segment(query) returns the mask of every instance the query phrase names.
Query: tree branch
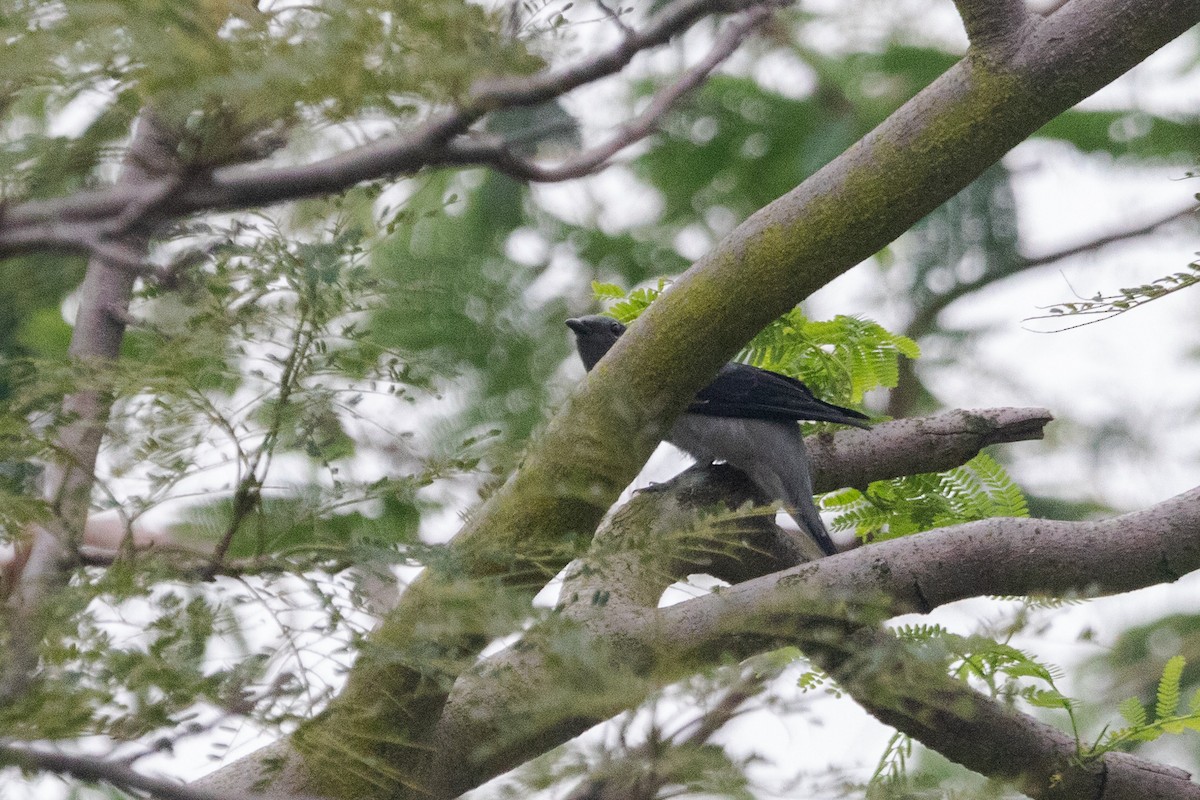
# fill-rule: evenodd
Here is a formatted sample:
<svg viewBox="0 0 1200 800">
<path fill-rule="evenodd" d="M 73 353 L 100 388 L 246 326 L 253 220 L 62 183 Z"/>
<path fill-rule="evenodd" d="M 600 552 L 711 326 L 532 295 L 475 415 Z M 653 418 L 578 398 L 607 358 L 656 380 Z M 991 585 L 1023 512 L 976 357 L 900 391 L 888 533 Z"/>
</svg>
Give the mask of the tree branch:
<svg viewBox="0 0 1200 800">
<path fill-rule="evenodd" d="M 1019 35 L 1029 20 L 1024 0 L 954 0 L 972 48 L 977 49 L 987 57 L 996 50 L 1011 52 L 1019 45 Z"/>
<path fill-rule="evenodd" d="M 1074 0 L 1024 33 L 1021 47 L 998 68 L 986 63 L 958 63 L 864 138 L 797 188 L 752 216 L 691 269 L 621 337 L 526 454 L 521 468 L 479 509 L 453 543 L 461 580 L 490 578 L 527 588 L 534 578 L 561 567 L 588 543 L 600 518 L 656 446 L 674 418 L 723 363 L 766 324 L 829 281 L 882 248 L 1054 116 L 1123 73 L 1200 20 L 1194 0 Z M 469 661 L 487 639 L 474 630 L 431 638 L 418 622 L 446 613 L 438 598 L 459 585 L 429 571 L 409 590 L 366 647 L 343 694 L 293 741 L 333 785 L 351 794 L 365 779 L 346 773 L 344 758 L 321 750 L 323 743 L 354 743 L 366 765 L 393 765 L 409 759 L 445 700 L 440 683 L 453 675 L 424 673 L 398 655 L 415 649 L 440 656 L 451 672 Z M 882 547 L 876 545 L 822 561 L 837 562 Z"/>
<path fill-rule="evenodd" d="M 118 789 L 148 794 L 160 800 L 262 800 L 262 795 L 248 791 L 227 790 L 215 792 L 182 785 L 173 781 L 153 778 L 138 773 L 121 762 L 112 762 L 90 757 L 41 750 L 0 741 L 0 764 L 12 765 L 27 770 L 33 770 L 71 776 L 86 782 L 106 783 Z M 285 796 L 291 800 L 306 800 L 312 796 L 294 794 Z"/>
<path fill-rule="evenodd" d="M 978 454 L 982 448 L 995 444 L 1042 439 L 1044 427 L 1054 418 L 1045 408 L 1024 408 L 1002 408 L 947 411 L 923 417 L 889 421 L 875 425 L 872 430 L 846 429 L 805 439 L 814 468 L 814 485 L 817 492 L 825 492 L 848 486 L 863 489 L 871 482 L 907 475 L 942 471 L 960 466 Z"/>
<path fill-rule="evenodd" d="M 936 296 L 906 327 L 905 334 L 914 338 L 926 335 L 932 328 L 940 312 L 959 299 L 997 281 L 1031 269 L 1054 264 L 1062 260 L 1098 250 L 1113 244 L 1148 235 L 1169 224 L 1187 219 L 1196 219 L 1200 208 L 1193 202 L 1184 207 L 1167 213 L 1149 221 L 1117 231 L 1100 235 L 1079 243 L 1035 256 L 1027 256 L 1015 262 L 1012 269 L 1001 273 L 991 273 L 981 276 L 976 280 L 959 283 L 943 294 Z"/>
<path fill-rule="evenodd" d="M 804 645 L 812 660 L 838 680 L 839 686 L 877 718 L 954 761 L 988 777 L 1014 783 L 1021 792 L 1036 800 L 1194 800 L 1200 797 L 1200 787 L 1190 782 L 1189 773 L 1125 754 L 1108 754 L 1096 760 L 1083 761 L 1073 737 L 983 695 L 947 675 L 942 665 L 914 652 L 887 631 L 865 628 L 844 639 L 844 644 L 829 646 L 818 640 Z"/>
<path fill-rule="evenodd" d="M 489 659 L 457 683 L 445 711 L 437 743 L 450 793 L 465 791 L 645 700 L 651 691 L 705 667 L 752 655 L 788 643 L 797 644 L 851 689 L 856 699 L 881 719 L 969 767 L 990 776 L 1014 778 L 1026 763 L 1065 769 L 1075 754 L 1075 741 L 1037 721 L 998 706 L 941 672 L 920 667 L 919 679 L 897 665 L 893 639 L 859 633 L 896 614 L 923 612 L 956 600 L 991 595 L 1094 596 L 1124 592 L 1172 580 L 1200 567 L 1200 487 L 1139 512 L 1095 523 L 999 518 L 959 525 L 868 546 L 766 576 L 657 611 L 639 604 L 579 597 L 580 612 L 572 614 L 589 636 L 574 641 L 579 662 L 591 664 L 599 687 L 615 682 L 629 689 L 624 695 L 604 695 L 612 705 L 594 704 L 587 709 L 544 707 L 563 673 L 555 648 L 544 648 L 536 628 L 526 637 L 526 647 L 513 647 Z M 997 760 L 986 753 L 1011 737 L 1022 758 Z M 880 698 L 894 697 L 903 685 L 922 689 L 895 708 L 880 705 Z M 1145 771 L 1156 767 L 1139 759 L 1112 765 L 1106 756 L 1105 769 Z M 880 663 L 894 666 L 863 675 L 863 662 L 872 663 L 878 646 Z M 510 732 L 516 718 L 538 727 L 522 736 Z M 1126 797 L 1130 795 L 1042 793 L 1041 797 Z M 607 577 L 614 588 L 631 578 L 625 571 L 611 571 Z M 1178 772 L 1158 767 L 1168 785 L 1178 783 Z M 954 710 L 968 709 L 961 720 Z"/>
<path fill-rule="evenodd" d="M 704 571 L 738 581 L 767 574 L 790 564 L 772 545 L 779 533 L 771 515 L 756 514 L 740 521 L 739 527 L 716 532 L 722 540 L 707 546 L 702 536 L 678 537 L 680 526 L 693 522 L 696 507 L 706 508 L 723 500 L 737 506 L 754 496 L 754 489 L 737 477 L 740 472 L 711 468 L 690 470 L 658 491 L 641 492 L 619 513 L 593 547 L 593 575 L 589 577 L 586 561 L 575 567 L 562 592 L 565 615 L 577 621 L 602 619 L 622 608 L 653 611 L 664 588 L 690 571 Z M 989 444 L 1039 438 L 1051 415 L 1043 409 L 1001 408 L 941 413 L 921 420 L 902 420 L 878 424 L 870 431 L 843 430 L 807 437 L 817 491 L 829 491 L 843 485 L 893 477 L 901 470 L 937 471 L 963 464 Z M 429 764 L 424 786 L 443 786 L 447 794 L 471 785 L 480 768 L 470 754 L 475 744 L 498 738 L 512 727 L 499 709 L 514 709 L 534 695 L 552 695 L 551 684 L 539 683 L 536 670 L 519 668 L 507 659 L 519 659 L 517 650 L 483 663 L 486 676 L 468 675 L 455 686 L 453 702 L 442 712 L 443 694 L 436 704 L 423 695 L 408 699 L 409 707 L 436 708 L 442 719 L 434 736 L 437 744 L 428 751 L 447 753 Z M 288 743 L 284 742 L 255 753 L 204 779 L 200 784 L 213 788 L 242 788 L 259 779 L 259 765 L 296 754 Z M 526 741 L 515 755 L 505 748 L 495 750 L 500 763 L 483 770 L 490 777 L 531 757 Z M 299 757 L 288 760 L 290 772 L 275 784 L 282 793 L 306 785 Z M 361 692 L 384 684 L 387 675 L 365 670 Z M 407 763 L 418 771 L 412 749 L 401 749 L 392 763 Z M 479 720 L 478 706 L 496 710 L 496 717 Z M 519 676 L 514 685 L 494 680 L 498 674 Z M 403 729 L 407 741 L 418 741 L 415 725 Z M 605 592 L 602 606 L 591 602 L 596 589 Z M 648 553 L 632 545 L 649 541 L 656 546 Z M 724 475 L 720 483 L 712 483 L 714 471 Z M 421 615 L 415 612 L 405 618 L 415 624 Z M 636 695 L 633 706 L 645 695 Z M 399 736 L 393 728 L 386 735 Z"/>
<path fill-rule="evenodd" d="M 660 121 L 683 96 L 704 82 L 711 71 L 732 54 L 751 32 L 771 17 L 772 9 L 766 6 L 759 6 L 748 11 L 739 19 L 728 24 L 706 57 L 691 68 L 675 83 L 655 96 L 650 105 L 635 119 L 619 128 L 607 143 L 576 155 L 552 166 L 544 166 L 518 155 L 501 139 L 482 141 L 478 139 L 458 140 L 447 145 L 445 164 L 489 166 L 518 180 L 540 182 L 554 182 L 577 178 L 590 174 L 606 164 L 609 159 L 620 151 L 655 132 Z"/>
<path fill-rule="evenodd" d="M 873 254 L 949 197 L 1050 118 L 1109 81 L 1200 19 L 1200 10 L 1189 0 L 1153 0 L 1152 7 L 1115 0 L 1096 0 L 1085 15 L 1072 12 L 1073 3 L 1038 23 L 1003 74 L 960 62 L 853 147 L 793 191 L 753 215 L 678 280 L 671 291 L 645 313 L 587 376 L 583 389 L 560 410 L 509 481 L 494 494 L 457 537 L 454 546 L 481 575 L 511 568 L 501 555 L 520 551 L 540 560 L 540 547 L 557 546 L 568 534 L 585 544 L 605 510 L 656 446 L 672 420 L 716 370 L 766 324 L 836 276 Z"/>
<path fill-rule="evenodd" d="M 781 0 L 676 0 L 652 18 L 642 30 L 626 36 L 614 48 L 565 69 L 544 71 L 530 77 L 497 79 L 476 84 L 458 108 L 435 115 L 430 121 L 404 136 L 388 137 L 311 164 L 268 168 L 258 164 L 232 166 L 216 170 L 208 181 L 195 181 L 175 192 L 165 181 L 151 182 L 137 188 L 119 185 L 56 199 L 24 202 L 5 209 L 0 217 L 0 257 L 35 250 L 84 250 L 116 233 L 128 208 L 138 208 L 147 222 L 156 225 L 201 211 L 235 210 L 342 191 L 361 182 L 413 172 L 428 166 L 462 164 L 446 146 L 487 113 L 498 109 L 534 105 L 559 97 L 578 87 L 620 71 L 640 52 L 663 44 L 695 22 L 713 13 L 726 13 L 778 4 Z M 146 197 L 170 198 L 151 209 L 145 208 Z"/>
<path fill-rule="evenodd" d="M 64 397 L 61 416 L 69 422 L 57 433 L 57 458 L 46 471 L 45 492 L 55 516 L 51 523 L 32 525 L 26 539 L 17 543 L 17 552 L 9 572 L 15 577 L 8 603 L 12 612 L 7 621 L 9 654 L 0 677 L 0 702 L 12 700 L 30 685 L 39 658 L 46 621 L 42 609 L 67 582 L 72 567 L 77 563 L 90 505 L 96 461 L 112 402 L 103 376 L 99 384 Z M 118 358 L 136 275 L 123 260 L 93 254 L 79 292 L 80 302 L 67 355 L 83 366 L 108 364 Z M 174 186 L 172 176 L 179 167 L 174 158 L 175 139 L 161 128 L 152 112 L 142 113 L 118 185 L 124 189 L 154 192 L 146 186 L 159 180 Z M 142 259 L 150 246 L 146 235 L 130 231 L 137 222 L 131 211 L 120 219 L 120 236 L 112 243 L 131 259 Z"/>
<path fill-rule="evenodd" d="M 665 588 L 692 573 L 705 573 L 735 584 L 797 565 L 803 561 L 790 539 L 803 534 L 777 527 L 770 498 L 764 498 L 738 470 L 722 465 L 697 465 L 666 483 L 643 491 L 617 512 L 597 534 L 588 554 L 572 564 L 560 592 L 565 613 L 573 619 L 586 619 L 594 612 L 610 613 L 615 608 L 655 608 Z M 845 429 L 806 438 L 817 493 L 852 486 L 865 490 L 870 483 L 906 475 L 942 471 L 963 465 L 990 444 L 1040 439 L 1052 415 L 1040 408 L 1004 408 L 968 411 L 956 410 L 926 417 L 880 423 L 871 430 Z M 697 512 L 721 507 L 731 513 L 754 503 L 767 508 L 697 520 Z M 591 605 L 599 592 L 606 598 L 601 608 Z"/>
</svg>

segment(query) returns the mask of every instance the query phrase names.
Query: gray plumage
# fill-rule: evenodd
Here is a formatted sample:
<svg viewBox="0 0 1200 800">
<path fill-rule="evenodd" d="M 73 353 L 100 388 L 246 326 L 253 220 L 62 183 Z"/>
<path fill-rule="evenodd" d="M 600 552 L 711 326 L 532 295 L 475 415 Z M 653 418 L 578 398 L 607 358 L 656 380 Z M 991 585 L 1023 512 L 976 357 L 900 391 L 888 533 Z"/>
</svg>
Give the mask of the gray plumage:
<svg viewBox="0 0 1200 800">
<path fill-rule="evenodd" d="M 867 428 L 864 414 L 821 401 L 799 380 L 747 365 L 730 362 L 721 368 L 713 382 L 698 392 L 695 400 L 675 423 L 665 439 L 702 463 L 725 462 L 745 473 L 755 486 L 767 496 L 783 502 L 793 519 L 825 556 L 838 552 L 828 533 L 813 500 L 812 475 L 798 420 L 827 421 Z M 610 317 L 593 315 L 565 321 L 576 337 L 577 348 L 586 369 L 590 370 L 625 331 L 625 326 Z M 809 551 L 805 555 L 812 558 L 820 555 Z"/>
</svg>

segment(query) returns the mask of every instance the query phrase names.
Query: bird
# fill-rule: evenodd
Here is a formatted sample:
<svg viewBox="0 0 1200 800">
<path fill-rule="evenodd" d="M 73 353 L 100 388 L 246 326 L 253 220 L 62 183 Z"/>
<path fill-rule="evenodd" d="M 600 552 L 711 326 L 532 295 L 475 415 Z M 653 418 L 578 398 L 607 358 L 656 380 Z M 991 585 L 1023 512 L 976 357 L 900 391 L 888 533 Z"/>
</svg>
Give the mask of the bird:
<svg viewBox="0 0 1200 800">
<path fill-rule="evenodd" d="M 811 470 L 798 420 L 823 421 L 869 429 L 867 414 L 822 401 L 800 380 L 742 363 L 730 362 L 721 367 L 713 381 L 699 391 L 664 439 L 703 463 L 724 462 L 742 471 L 764 495 L 783 503 L 792 518 L 825 557 L 838 553 L 814 503 Z M 574 333 L 578 355 L 589 372 L 627 329 L 620 321 L 606 315 L 590 315 L 566 320 L 567 327 Z M 811 549 L 803 555 L 818 557 Z"/>
</svg>

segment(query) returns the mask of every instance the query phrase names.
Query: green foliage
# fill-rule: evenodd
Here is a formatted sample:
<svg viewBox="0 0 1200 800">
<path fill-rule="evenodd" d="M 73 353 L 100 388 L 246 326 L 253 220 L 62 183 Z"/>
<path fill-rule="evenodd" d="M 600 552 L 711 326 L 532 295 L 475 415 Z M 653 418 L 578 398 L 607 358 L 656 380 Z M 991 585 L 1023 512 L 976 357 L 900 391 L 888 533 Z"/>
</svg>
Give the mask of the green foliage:
<svg viewBox="0 0 1200 800">
<path fill-rule="evenodd" d="M 678 274 L 686 270 L 691 264 L 667 241 L 657 241 L 645 231 L 639 231 L 638 235 L 625 234 L 610 234 L 591 227 L 576 227 L 563 230 L 562 237 L 569 241 L 580 259 L 591 268 L 594 273 L 609 278 L 617 277 L 629 285 L 634 285 L 661 274 Z"/>
<path fill-rule="evenodd" d="M 506 258 L 502 253 L 525 219 L 526 189 L 514 181 L 494 174 L 480 174 L 478 184 L 468 185 L 446 172 L 429 177 L 390 224 L 394 235 L 373 256 L 375 272 L 399 290 L 389 294 L 373 313 L 373 327 L 385 344 L 419 357 L 421 377 L 455 381 L 465 411 L 444 417 L 436 433 L 439 441 L 452 444 L 483 430 L 498 429 L 500 433 L 489 442 L 488 463 L 498 471 L 505 471 L 549 405 L 548 391 L 551 376 L 568 352 L 562 325 L 567 306 L 557 294 L 536 305 L 529 303 L 526 290 L 552 267 L 549 256 L 532 264 Z M 531 236 L 549 236 L 540 230 L 525 229 Z"/>
<path fill-rule="evenodd" d="M 1061 669 L 1042 662 L 1032 655 L 1009 644 L 986 636 L 962 636 L 935 625 L 899 626 L 895 631 L 898 638 L 916 643 L 945 660 L 949 674 L 983 689 L 990 696 L 1012 702 L 1019 699 L 1035 707 L 1061 709 L 1072 715 L 1075 702 L 1059 691 L 1055 683 L 1062 678 Z"/>
<path fill-rule="evenodd" d="M 264 144 L 262 136 L 289 126 L 314 133 L 329 125 L 385 114 L 399 121 L 411 121 L 421 107 L 460 99 L 474 81 L 485 76 L 527 74 L 543 65 L 524 39 L 496 35 L 500 16 L 464 0 L 379 0 L 268 5 L 261 10 L 251 0 L 209 0 L 192 4 L 159 0 L 76 0 L 46 4 L 9 1 L 0 6 L 0 28 L 6 45 L 0 56 L 0 94 L 9 127 L 21 132 L 0 155 L 0 174 L 5 175 L 7 195 L 43 196 L 68 191 L 94 179 L 96 168 L 123 138 L 138 107 L 153 105 L 163 123 L 183 133 L 181 153 L 190 164 L 211 165 L 252 158 Z M 87 109 L 93 117 L 83 136 L 67 138 L 50 134 L 48 119 L 68 108 Z"/>
<path fill-rule="evenodd" d="M 89 602 L 92 613 L 81 616 L 77 637 L 65 637 L 43 651 L 43 664 L 34 687 L 16 702 L 0 711 L 0 730 L 6 738 L 53 739 L 99 734 L 121 741 L 132 741 L 154 734 L 187 735 L 202 732 L 207 726 L 194 723 L 198 703 L 243 714 L 261 700 L 264 714 L 278 701 L 280 710 L 296 699 L 303 687 L 297 683 L 279 683 L 267 692 L 260 684 L 269 660 L 267 654 L 242 652 L 237 659 L 213 659 L 210 642 L 218 635 L 236 647 L 236 639 L 227 636 L 239 626 L 230 607 L 194 591 L 173 587 L 133 602 L 129 589 L 143 578 L 116 568 L 113 576 L 98 576 L 92 585 L 77 587 L 71 598 L 76 612 Z M 285 712 L 274 721 L 290 716 Z"/>
<path fill-rule="evenodd" d="M 909 780 L 909 763 L 913 754 L 913 741 L 910 736 L 896 732 L 889 739 L 868 782 L 867 797 L 888 796 L 906 786 Z"/>
<path fill-rule="evenodd" d="M 358 503 L 374 499 L 406 497 L 456 465 L 422 469 L 410 477 L 363 481 L 346 477 L 343 465 L 360 450 L 346 426 L 359 423 L 363 404 L 413 405 L 423 389 L 407 358 L 382 344 L 363 319 L 386 288 L 368 267 L 360 232 L 334 226 L 322 240 L 290 241 L 278 229 L 273 236 L 240 236 L 235 229 L 210 265 L 187 275 L 185 285 L 171 293 L 149 285 L 135 310 L 141 321 L 129 338 L 127 352 L 112 377 L 121 401 L 111 439 L 114 445 L 112 477 L 144 479 L 148 492 L 122 502 L 126 509 L 143 509 L 168 497 L 199 471 L 228 466 L 235 475 L 225 488 L 233 498 L 225 524 L 226 550 L 249 517 L 259 517 L 254 555 L 267 555 L 269 541 L 291 547 L 307 528 L 320 539 L 339 527 L 317 530 Z M 270 525 L 277 526 L 289 519 L 292 537 L 267 533 L 260 502 L 264 494 L 287 497 L 298 492 L 290 510 L 307 509 L 303 518 L 281 513 Z M 285 455 L 306 459 L 318 473 L 291 486 L 271 465 Z M 404 432 L 373 424 L 378 445 L 402 444 Z M 196 461 L 195 454 L 204 450 L 220 456 Z"/>
<path fill-rule="evenodd" d="M 911 271 L 904 283 L 904 292 L 911 298 L 915 313 L 910 326 L 917 335 L 925 335 L 934 327 L 936 312 L 971 286 L 981 286 L 1024 269 L 1027 261 L 1018 250 L 1017 206 L 1010 173 L 1001 163 L 992 166 L 974 181 L 916 225 L 906 237 L 904 245 L 905 264 Z"/>
<path fill-rule="evenodd" d="M 616 284 L 593 281 L 592 288 L 594 296 L 603 303 L 611 304 L 605 313 L 626 324 L 632 323 L 659 296 L 669 283 L 666 279 L 660 278 L 654 288 L 645 287 L 627 291 Z"/>
<path fill-rule="evenodd" d="M 1194 614 L 1180 613 L 1163 616 L 1143 625 L 1134 626 L 1121 632 L 1115 641 L 1084 666 L 1092 681 L 1098 684 L 1100 676 L 1108 676 L 1106 682 L 1112 687 L 1098 698 L 1107 705 L 1115 705 L 1128 692 L 1135 694 L 1144 703 L 1153 704 L 1160 676 L 1159 662 L 1163 651 L 1179 653 L 1187 658 L 1188 664 L 1182 677 L 1182 685 L 1190 689 L 1197 687 L 1200 676 L 1200 619 Z M 1119 697 L 1113 692 L 1122 692 Z"/>
<path fill-rule="evenodd" d="M 856 118 L 856 109 L 835 96 L 819 94 L 796 101 L 765 90 L 751 79 L 717 74 L 666 124 L 653 149 L 635 163 L 636 174 L 663 193 L 664 209 L 660 224 L 689 225 L 704 217 L 697 210 L 719 207 L 739 220 L 789 190 L 833 158 L 869 128 L 866 121 Z M 641 88 L 643 95 L 654 89 L 648 83 Z"/>
<path fill-rule="evenodd" d="M 116 395 L 99 503 L 118 506 L 126 524 L 161 502 L 188 498 L 193 504 L 167 545 L 147 551 L 124 547 L 105 570 L 82 569 L 55 605 L 36 686 L 0 716 L 0 735 L 39 739 L 101 734 L 123 741 L 158 736 L 173 741 L 207 729 L 188 721 L 214 707 L 273 727 L 306 716 L 329 695 L 314 676 L 285 679 L 272 675 L 277 642 L 260 630 L 253 649 L 242 641 L 242 628 L 263 597 L 276 606 L 275 636 L 302 650 L 309 626 L 321 629 L 318 641 L 346 645 L 362 634 L 360 577 L 409 559 L 436 555 L 416 541 L 417 524 L 427 504 L 416 496 L 421 488 L 477 468 L 480 437 L 463 441 L 450 452 L 432 455 L 410 444 L 404 413 L 432 394 L 409 358 L 378 341 L 368 317 L 392 288 L 371 270 L 362 232 L 335 219 L 325 230 L 301 234 L 261 217 L 256 228 L 194 225 L 186 233 L 223 242 L 204 257 L 183 260 L 173 288 L 148 283 L 136 297 L 123 359 L 108 365 L 25 358 L 0 422 L 0 459 L 13 466 L 9 490 L 18 498 L 29 498 L 28 476 L 18 469 L 36 459 L 69 419 L 55 409 L 65 391 L 100 385 Z M 42 512 L 40 502 L 0 506 L 0 522 L 14 529 Z M 362 475 L 354 460 L 365 453 L 388 461 L 386 476 Z M 293 621 L 285 611 L 293 594 L 310 606 Z M 226 572 L 237 573 L 238 581 L 196 582 Z M 351 567 L 357 568 L 351 580 L 327 578 Z M 213 647 L 223 653 L 240 652 L 232 661 L 214 656 Z"/>
<path fill-rule="evenodd" d="M 1031 707 L 1065 711 L 1078 743 L 1079 738 L 1076 717 L 1077 702 L 1063 693 L 1056 684 L 1062 677 L 1061 670 L 1010 644 L 984 636 L 964 636 L 953 633 L 939 625 L 913 624 L 896 627 L 893 631 L 897 637 L 920 649 L 920 657 L 937 659 L 945 664 L 948 674 L 977 688 L 993 698 L 1009 703 L 1022 703 Z M 909 797 L 913 784 L 909 769 L 913 759 L 913 740 L 908 736 L 897 732 L 888 741 L 869 782 L 866 793 L 868 798 Z"/>
<path fill-rule="evenodd" d="M 999 516 L 1026 517 L 1028 512 L 1024 497 L 1000 464 L 982 452 L 965 465 L 940 473 L 926 473 L 871 483 L 865 492 L 854 489 L 845 489 L 822 496 L 822 507 L 838 512 L 832 527 L 838 530 L 853 530 L 857 536 L 865 540 L 890 539 L 945 526 Z"/>
<path fill-rule="evenodd" d="M 758 659 L 751 660 L 763 670 L 748 678 L 742 666 L 721 669 L 685 681 L 683 685 L 657 693 L 635 713 L 622 714 L 612 726 L 615 730 L 605 743 L 588 742 L 585 736 L 522 767 L 516 778 L 501 785 L 499 796 L 516 798 L 581 779 L 612 796 L 670 796 L 681 794 L 751 799 L 757 796 L 746 771 L 756 757 L 735 758 L 710 739 L 729 721 L 754 688 L 778 675 L 778 670 Z M 616 682 L 610 669 L 597 678 L 602 692 Z M 567 696 L 557 702 L 571 702 Z"/>
<path fill-rule="evenodd" d="M 865 492 L 848 488 L 822 497 L 822 506 L 839 512 L 833 526 L 838 530 L 852 529 L 863 540 L 894 538 L 938 527 L 997 516 L 1028 517 L 1024 496 L 999 463 L 982 453 L 963 466 L 941 473 L 928 473 L 872 483 Z M 874 322 L 842 315 L 828 321 L 810 321 L 796 308 L 764 329 L 740 354 L 741 360 L 766 369 L 802 378 L 820 396 L 834 402 L 860 404 L 865 393 L 877 388 L 895 386 L 898 375 L 897 361 L 901 357 L 916 358 L 920 351 L 910 339 L 889 332 Z M 660 280 L 656 288 L 642 288 L 629 292 L 614 284 L 593 282 L 593 293 L 609 307 L 607 313 L 627 323 L 635 319 L 661 294 L 666 282 Z"/>
<path fill-rule="evenodd" d="M 62 360 L 70 340 L 70 330 L 59 309 L 65 296 L 78 285 L 83 273 L 83 258 L 35 254 L 0 261 L 0 402 L 12 402 L 14 384 L 23 380 L 23 374 L 29 367 L 29 359 Z"/>
<path fill-rule="evenodd" d="M 866 393 L 875 389 L 896 387 L 898 379 L 898 361 L 900 357 L 919 358 L 919 347 L 910 339 L 890 332 L 870 320 L 841 315 L 827 321 L 811 321 L 797 308 L 773 322 L 753 339 L 739 357 L 746 362 L 768 370 L 799 376 L 822 398 L 855 405 L 861 404 Z"/>
<path fill-rule="evenodd" d="M 117 404 L 97 505 L 119 506 L 130 522 L 161 501 L 184 498 L 193 503 L 173 532 L 178 548 L 148 555 L 128 548 L 108 570 L 81 569 L 57 608 L 37 685 L 19 703 L 0 711 L 0 735 L 44 739 L 100 734 L 122 741 L 203 733 L 197 707 L 279 725 L 310 715 L 329 689 L 273 672 L 280 641 L 307 655 L 300 629 L 337 648 L 355 648 L 367 623 L 350 618 L 364 601 L 346 571 L 447 557 L 417 540 L 417 529 L 447 481 L 506 471 L 550 405 L 552 378 L 568 351 L 561 320 L 592 277 L 596 294 L 620 320 L 631 321 L 665 288 L 620 290 L 688 266 L 676 243 L 681 232 L 711 240 L 818 169 L 948 67 L 958 56 L 895 42 L 879 52 L 826 55 L 787 43 L 780 48 L 811 66 L 816 86 L 807 98 L 787 98 L 746 77 L 717 76 L 672 117 L 631 169 L 662 211 L 619 233 L 554 218 L 525 186 L 492 174 L 428 172 L 385 195 L 383 182 L 349 192 L 336 204 L 310 200 L 293 208 L 288 224 L 243 215 L 237 224 L 194 223 L 176 233 L 209 249 L 171 288 L 143 287 L 121 363 L 116 369 L 65 363 L 64 297 L 79 284 L 81 257 L 33 256 L 5 262 L 0 303 L 0 526 L 10 533 L 46 513 L 31 488 L 50 441 L 66 422 L 52 404 L 69 389 L 115 386 Z M 459 98 L 473 81 L 497 74 L 521 75 L 539 67 L 546 40 L 564 28 L 566 4 L 529 3 L 526 20 L 510 26 L 482 5 L 458 0 L 254 4 L 245 0 L 93 0 L 41 3 L 0 0 L 1 181 L 5 201 L 64 195 L 106 181 L 137 112 L 148 103 L 182 134 L 181 156 L 196 169 L 255 158 L 287 135 L 290 159 L 405 128 Z M 1019 268 L 1010 175 L 998 166 L 933 215 L 886 259 L 912 244 L 908 293 L 926 317 L 961 289 Z M 899 357 L 917 357 L 913 341 L 853 316 L 813 322 L 796 311 L 769 326 L 740 356 L 750 363 L 803 377 L 825 399 L 859 405 L 868 391 L 897 385 Z M 1025 515 L 1021 494 L 994 461 L 982 456 L 959 470 L 883 483 L 826 499 L 862 537 L 882 538 L 992 515 Z M 945 659 L 950 672 L 1012 702 L 1073 712 L 1051 669 L 1005 644 L 914 625 L 897 633 Z M 1082 149 L 1133 158 L 1167 158 L 1197 149 L 1193 122 L 1119 113 L 1070 112 L 1042 131 Z M 552 632 L 561 681 L 523 721 L 550 725 L 589 696 L 600 708 L 646 691 L 627 674 L 600 673 L 583 636 L 566 628 Z M 712 747 L 675 741 L 638 763 L 691 791 L 749 797 L 743 764 Z M 524 598 L 478 587 L 437 598 L 448 613 L 427 623 L 450 640 L 468 630 L 484 640 L 513 632 L 530 616 Z M 482 127 L 505 136 L 520 153 L 578 139 L 567 105 L 553 104 L 489 116 Z M 1184 674 L 1180 660 L 1159 679 L 1153 720 L 1139 699 L 1122 704 L 1130 726 L 1113 747 L 1193 724 L 1178 711 Z M 247 609 L 265 607 L 283 634 L 266 649 L 246 646 Z M 1194 277 L 1182 274 L 1089 303 L 1139 303 Z M 911 742 L 892 740 L 875 777 L 898 779 L 909 765 Z M 429 675 L 445 674 L 433 655 L 401 653 Z M 798 652 L 786 648 L 761 661 L 769 671 L 793 663 Z M 839 692 L 821 672 L 807 672 L 800 685 Z M 238 571 L 238 579 L 198 583 L 209 567 Z M 543 254 L 519 254 L 521 238 L 536 239 Z"/>
<path fill-rule="evenodd" d="M 1128 726 L 1108 731 L 1084 754 L 1088 759 L 1097 758 L 1110 751 L 1124 749 L 1135 744 L 1153 741 L 1167 734 L 1177 735 L 1189 730 L 1200 732 L 1200 690 L 1196 691 L 1189 700 L 1185 712 L 1180 713 L 1181 686 L 1186 660 L 1183 656 L 1176 655 L 1166 662 L 1157 686 L 1155 706 L 1152 717 L 1137 697 L 1130 697 L 1120 703 L 1118 710 Z"/>
<path fill-rule="evenodd" d="M 811 321 L 797 307 L 764 328 L 737 357 L 745 363 L 803 379 L 817 395 L 831 402 L 861 404 L 866 393 L 877 388 L 895 386 L 898 376 L 897 360 L 902 356 L 913 359 L 919 357 L 919 349 L 913 340 L 889 332 L 877 323 L 851 316 L 840 316 L 828 321 Z M 606 313 L 626 323 L 636 319 L 661 293 L 668 282 L 660 278 L 655 288 L 644 287 L 628 292 L 616 284 L 593 282 L 592 289 L 598 300 L 609 305 Z"/>
</svg>

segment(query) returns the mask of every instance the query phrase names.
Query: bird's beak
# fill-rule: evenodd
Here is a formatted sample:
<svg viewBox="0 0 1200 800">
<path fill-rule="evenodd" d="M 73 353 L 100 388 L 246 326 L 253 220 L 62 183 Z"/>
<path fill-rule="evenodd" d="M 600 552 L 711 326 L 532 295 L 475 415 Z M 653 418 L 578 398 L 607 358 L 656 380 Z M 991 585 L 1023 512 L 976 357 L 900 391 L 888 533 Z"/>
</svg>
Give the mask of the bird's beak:
<svg viewBox="0 0 1200 800">
<path fill-rule="evenodd" d="M 576 335 L 583 335 L 587 330 L 587 326 L 582 320 L 575 318 L 570 318 L 565 321 L 565 323 Z"/>
</svg>

